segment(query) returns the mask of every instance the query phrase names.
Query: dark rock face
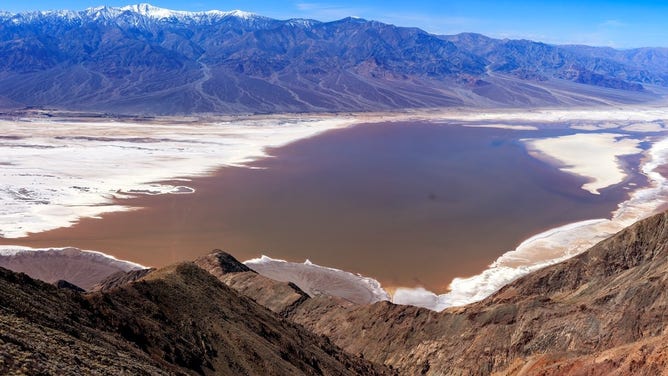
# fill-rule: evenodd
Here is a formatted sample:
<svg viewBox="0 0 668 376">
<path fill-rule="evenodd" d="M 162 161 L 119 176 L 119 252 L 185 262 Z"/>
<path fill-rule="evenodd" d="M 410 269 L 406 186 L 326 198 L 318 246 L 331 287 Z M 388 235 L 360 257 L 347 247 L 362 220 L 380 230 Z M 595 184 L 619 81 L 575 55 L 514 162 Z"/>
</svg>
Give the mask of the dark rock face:
<svg viewBox="0 0 668 376">
<path fill-rule="evenodd" d="M 240 296 L 205 271 L 190 262 L 152 272 L 144 278 L 104 292 L 81 294 L 56 287 L 4 269 L 0 270 L 0 373 L 57 374 L 125 374 L 148 375 L 172 374 L 323 375 L 373 375 L 387 373 L 384 368 L 347 354 L 322 337 L 311 334 L 300 326 L 281 320 L 272 313 L 246 298 Z"/>
<path fill-rule="evenodd" d="M 252 270 L 228 253 L 219 250 L 215 250 L 208 255 L 197 259 L 195 263 L 215 276 L 231 273 L 252 272 Z"/>
<path fill-rule="evenodd" d="M 116 8 L 101 8 L 79 12 L 10 14 L 0 15 L 0 105 L 10 108 L 21 106 L 38 106 L 62 109 L 138 114 L 247 113 L 377 110 L 426 107 L 500 105 L 539 105 L 571 103 L 546 94 L 536 97 L 535 90 L 550 91 L 549 79 L 635 92 L 616 99 L 623 101 L 654 98 L 644 89 L 643 84 L 666 85 L 668 53 L 660 49 L 644 49 L 631 52 L 596 50 L 596 56 L 583 46 L 558 47 L 529 41 L 503 41 L 472 34 L 444 37 L 435 36 L 416 28 L 403 28 L 377 22 L 351 18 L 325 23 L 312 20 L 276 20 L 254 15 L 220 14 L 155 18 L 134 10 L 120 11 Z M 508 80 L 527 84 L 501 95 L 496 92 L 508 86 Z M 498 90 L 472 90 L 481 79 Z M 574 83 L 565 90 L 576 94 L 583 89 Z M 607 97 L 610 93 L 600 92 L 593 97 Z"/>
<path fill-rule="evenodd" d="M 140 375 L 166 375 L 171 373 L 186 374 L 182 372 L 176 372 L 176 368 L 154 360 L 130 343 L 121 339 L 119 335 L 95 329 L 90 312 L 81 308 L 88 305 L 80 294 L 35 280 L 22 273 L 16 273 L 0 268 L 0 374 L 22 373 L 27 374 L 115 374 L 130 373 Z"/>
<path fill-rule="evenodd" d="M 284 317 L 294 310 L 311 297 L 294 284 L 275 281 L 260 275 L 235 259 L 234 257 L 224 252 L 217 250 L 196 260 L 195 264 L 207 271 L 224 283 L 243 295 L 250 298 L 259 304 Z"/>
<path fill-rule="evenodd" d="M 54 284 L 57 288 L 62 289 L 66 289 L 71 290 L 77 292 L 85 292 L 85 290 L 67 281 L 63 280 L 59 280 L 54 283 Z"/>
<path fill-rule="evenodd" d="M 147 275 L 156 270 L 153 268 L 148 268 L 146 269 L 139 269 L 133 270 L 126 272 L 120 271 L 115 273 L 111 275 L 94 285 L 91 289 L 91 291 L 105 291 L 120 287 L 127 284 L 135 281 Z"/>
</svg>

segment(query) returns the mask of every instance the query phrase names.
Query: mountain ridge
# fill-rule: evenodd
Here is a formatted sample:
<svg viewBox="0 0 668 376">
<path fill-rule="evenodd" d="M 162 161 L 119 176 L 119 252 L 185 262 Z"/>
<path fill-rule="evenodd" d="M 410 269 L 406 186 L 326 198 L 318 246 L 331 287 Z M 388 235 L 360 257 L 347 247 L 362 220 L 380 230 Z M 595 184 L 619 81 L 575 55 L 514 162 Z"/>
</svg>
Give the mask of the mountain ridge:
<svg viewBox="0 0 668 376">
<path fill-rule="evenodd" d="M 391 366 L 402 374 L 517 375 L 665 375 L 668 368 L 668 318 L 664 313 L 668 304 L 668 211 L 642 220 L 601 242 L 582 254 L 558 264 L 541 269 L 517 280 L 480 302 L 439 312 L 416 307 L 396 305 L 389 302 L 362 305 L 341 299 L 322 296 L 310 296 L 292 303 L 288 310 L 284 305 L 276 307 L 275 301 L 286 301 L 294 292 L 276 289 L 283 283 L 269 280 L 252 271 L 229 268 L 230 273 L 216 274 L 217 278 L 244 295 L 258 302 L 315 332 L 326 336 L 349 353 L 360 354 L 374 362 Z M 213 254 L 206 258 L 231 261 L 229 255 Z M 273 298 L 268 302 L 266 291 L 272 291 Z M 199 264 L 207 270 L 216 266 Z"/>
<path fill-rule="evenodd" d="M 158 20 L 173 18 L 181 20 L 202 21 L 208 17 L 213 18 L 235 17 L 245 19 L 259 18 L 262 19 L 270 19 L 253 13 L 240 10 L 222 11 L 218 10 L 202 11 L 185 11 L 173 10 L 154 6 L 148 3 L 139 3 L 120 7 L 102 6 L 90 7 L 80 11 L 68 10 L 57 10 L 35 11 L 18 12 L 14 13 L 10 12 L 0 12 L 0 18 L 11 19 L 14 23 L 29 22 L 40 17 L 46 18 L 53 17 L 57 17 L 75 20 L 75 19 L 84 20 L 90 18 L 97 20 L 101 18 L 108 20 L 117 19 L 124 15 L 130 15 L 134 14 Z"/>
<path fill-rule="evenodd" d="M 403 27 L 351 17 L 329 22 L 304 19 L 277 20 L 241 11 L 183 12 L 139 4 L 125 7 L 96 7 L 81 11 L 54 11 L 5 14 L 0 20 L 0 106 L 49 108 L 81 111 L 162 115 L 205 113 L 243 114 L 255 113 L 369 111 L 445 107 L 517 107 L 638 103 L 659 99 L 668 89 L 668 53 L 660 49 L 644 49 L 627 54 L 582 47 L 563 47 L 528 41 L 505 41 L 469 34 L 438 36 L 417 28 Z"/>
<path fill-rule="evenodd" d="M 387 369 L 343 352 L 323 337 L 312 334 L 298 325 L 282 320 L 263 307 L 238 294 L 192 263 L 181 263 L 154 271 L 133 282 L 118 285 L 103 291 L 84 294 L 68 289 L 63 289 L 32 279 L 25 275 L 0 268 L 0 360 L 0 373 L 57 374 L 126 374 L 149 375 L 169 374 L 319 375 L 370 375 L 395 374 Z"/>
</svg>

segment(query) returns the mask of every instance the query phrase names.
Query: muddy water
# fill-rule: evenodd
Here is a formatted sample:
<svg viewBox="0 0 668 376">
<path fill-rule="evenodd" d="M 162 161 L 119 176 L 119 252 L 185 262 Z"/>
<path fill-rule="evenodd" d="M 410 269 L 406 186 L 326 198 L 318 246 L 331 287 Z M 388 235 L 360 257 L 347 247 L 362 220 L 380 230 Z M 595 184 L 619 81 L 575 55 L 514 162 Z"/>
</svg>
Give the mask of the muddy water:
<svg viewBox="0 0 668 376">
<path fill-rule="evenodd" d="M 331 132 L 270 151 L 272 157 L 252 163 L 257 169 L 225 167 L 212 176 L 193 180 L 196 194 L 150 197 L 142 196 L 123 203 L 144 207 L 138 211 L 105 215 L 102 219 L 86 219 L 73 227 L 34 235 L 28 238 L 5 240 L 1 243 L 34 246 L 71 246 L 97 250 L 147 265 L 160 266 L 202 255 L 215 248 L 225 249 L 242 260 L 263 254 L 294 261 L 309 259 L 315 263 L 361 273 L 373 277 L 390 286 L 424 286 L 442 292 L 453 277 L 477 274 L 500 255 L 531 235 L 556 226 L 584 219 L 606 217 L 629 192 L 621 185 L 593 195 L 578 188 L 585 180 L 559 172 L 556 168 L 528 156 L 519 139 L 566 134 L 568 129 L 521 131 L 436 125 L 427 123 L 388 123 L 363 125 Z M 635 183 L 645 183 L 640 177 L 635 176 Z"/>
</svg>

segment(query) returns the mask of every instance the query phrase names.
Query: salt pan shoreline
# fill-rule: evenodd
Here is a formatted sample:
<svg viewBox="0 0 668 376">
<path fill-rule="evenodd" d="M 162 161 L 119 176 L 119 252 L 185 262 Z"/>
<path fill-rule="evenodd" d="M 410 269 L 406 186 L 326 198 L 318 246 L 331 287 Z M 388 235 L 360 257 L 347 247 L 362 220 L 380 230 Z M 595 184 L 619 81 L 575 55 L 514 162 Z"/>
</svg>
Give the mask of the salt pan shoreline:
<svg viewBox="0 0 668 376">
<path fill-rule="evenodd" d="M 668 139 L 664 138 L 653 145 L 647 153 L 646 160 L 642 167 L 642 172 L 650 178 L 650 186 L 634 191 L 628 201 L 621 202 L 610 219 L 602 218 L 588 220 L 565 225 L 533 236 L 519 244 L 517 248 L 503 254 L 485 270 L 480 274 L 465 278 L 455 278 L 450 285 L 450 292 L 438 295 L 421 288 L 398 288 L 393 295 L 393 302 L 420 306 L 439 311 L 452 306 L 459 306 L 482 300 L 507 284 L 531 272 L 567 259 L 583 252 L 594 245 L 637 221 L 657 213 L 668 201 L 668 180 L 655 169 L 668 163 Z"/>
<path fill-rule="evenodd" d="M 582 189 L 596 195 L 600 194 L 600 190 L 623 182 L 627 175 L 620 165 L 619 158 L 621 156 L 638 154 L 642 152 L 640 148 L 640 140 L 627 138 L 624 134 L 610 133 L 580 133 L 553 138 L 533 139 L 523 139 L 530 154 L 539 159 L 544 159 L 549 162 L 554 159 L 563 165 L 558 167 L 563 171 L 590 179 L 592 181 L 582 185 Z"/>
<path fill-rule="evenodd" d="M 145 269 L 144 266 L 131 262 L 118 259 L 100 252 L 81 250 L 73 247 L 39 249 L 15 246 L 0 246 L 0 266 L 18 272 L 22 272 L 46 282 L 53 283 L 59 280 L 65 280 L 81 288 L 89 290 L 99 282 L 112 274 L 119 272 L 127 272 L 132 270 Z"/>
<path fill-rule="evenodd" d="M 22 237 L 29 233 L 70 226 L 82 217 L 95 217 L 108 212 L 138 209 L 116 204 L 115 199 L 141 194 L 189 193 L 188 177 L 204 175 L 224 165 L 240 165 L 264 156 L 266 147 L 276 147 L 329 130 L 364 122 L 426 120 L 466 126 L 505 128 L 511 131 L 530 131 L 535 128 L 568 123 L 577 135 L 527 141 L 531 149 L 570 173 L 592 178 L 583 188 L 592 193 L 624 180 L 624 172 L 620 170 L 618 157 L 639 152 L 639 140 L 626 137 L 622 132 L 652 133 L 651 146 L 644 154 L 642 170 L 649 178 L 650 185 L 632 192 L 630 199 L 622 203 L 610 218 L 597 218 L 566 225 L 535 235 L 504 254 L 479 275 L 452 280 L 449 293 L 438 295 L 421 288 L 396 288 L 391 298 L 395 303 L 417 305 L 436 310 L 470 303 L 484 298 L 506 284 L 534 270 L 560 261 L 584 251 L 592 245 L 638 220 L 653 214 L 668 202 L 668 182 L 655 168 L 668 163 L 668 141 L 659 134 L 668 118 L 668 111 L 660 108 L 641 109 L 501 111 L 492 113 L 466 112 L 396 114 L 302 119 L 270 119 L 171 125 L 162 124 L 51 122 L 41 120 L 17 122 L 0 121 L 0 207 L 4 212 L 0 219 L 0 232 L 4 238 Z M 287 279 L 321 271 L 331 276 L 321 280 L 330 281 L 337 275 L 343 280 L 372 286 L 371 300 L 383 300 L 390 297 L 376 280 L 308 263 L 298 264 L 265 258 L 263 264 L 272 264 L 272 273 L 281 273 Z M 563 143 L 576 141 L 578 145 L 594 144 L 590 154 L 580 154 L 576 157 L 561 153 Z M 327 287 L 315 284 L 309 288 L 327 291 Z M 606 152 L 613 145 L 617 150 Z"/>
<path fill-rule="evenodd" d="M 83 217 L 97 218 L 105 213 L 138 209 L 118 204 L 116 200 L 139 194 L 187 194 L 195 191 L 187 186 L 188 178 L 206 175 L 225 165 L 240 165 L 265 156 L 265 148 L 281 146 L 299 139 L 311 137 L 321 132 L 350 125 L 353 119 L 277 119 L 269 121 L 249 121 L 165 125 L 161 124 L 106 122 L 50 122 L 42 120 L 18 121 L 0 121 L 0 230 L 0 238 L 21 238 L 33 233 L 71 226 Z M 163 181 L 179 181 L 177 186 Z"/>
</svg>

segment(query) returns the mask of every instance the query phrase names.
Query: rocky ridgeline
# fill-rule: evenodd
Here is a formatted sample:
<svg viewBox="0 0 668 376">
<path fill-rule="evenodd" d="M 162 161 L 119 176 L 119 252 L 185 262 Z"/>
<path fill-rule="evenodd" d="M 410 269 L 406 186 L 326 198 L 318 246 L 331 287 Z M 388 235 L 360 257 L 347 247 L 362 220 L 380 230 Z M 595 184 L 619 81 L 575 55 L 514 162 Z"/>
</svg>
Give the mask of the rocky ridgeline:
<svg viewBox="0 0 668 376">
<path fill-rule="evenodd" d="M 147 374 L 173 373 L 293 375 L 297 374 L 508 375 L 661 375 L 668 367 L 668 213 L 643 220 L 578 256 L 521 278 L 483 301 L 471 305 L 439 312 L 384 302 L 362 306 L 340 298 L 323 296 L 311 297 L 292 283 L 278 282 L 259 275 L 224 252 L 216 251 L 191 263 L 184 263 L 158 270 L 131 271 L 114 275 L 98 285 L 96 292 L 83 293 L 61 281 L 59 288 L 7 270 L 0 270 L 0 371 L 55 374 L 60 371 Z"/>
<path fill-rule="evenodd" d="M 152 272 L 137 281 L 86 294 L 56 287 L 4 269 L 0 271 L 0 374 L 121 374 L 144 375 L 177 374 L 264 375 L 369 375 L 392 374 L 389 370 L 344 352 L 325 338 L 311 333 L 300 326 L 281 319 L 256 303 L 239 295 L 204 270 L 191 263 L 183 263 Z"/>
<path fill-rule="evenodd" d="M 668 305 L 668 215 L 664 213 L 639 222 L 577 257 L 531 274 L 507 286 L 485 300 L 465 307 L 453 308 L 440 313 L 420 308 L 400 306 L 385 302 L 363 307 L 340 299 L 320 297 L 306 299 L 290 309 L 286 317 L 312 331 L 326 336 L 349 353 L 363 355 L 366 359 L 399 369 L 402 374 L 528 374 L 554 375 L 571 374 L 634 374 L 657 375 L 668 369 L 668 317 L 665 313 Z M 229 274 L 219 277 L 231 286 L 249 272 Z M 259 301 L 265 298 L 261 289 L 252 290 L 241 288 L 240 292 Z"/>
<path fill-rule="evenodd" d="M 91 111 L 121 114 L 156 114 L 316 112 L 384 110 L 452 106 L 539 106 L 569 104 L 633 103 L 655 99 L 661 91 L 651 87 L 668 85 L 668 49 L 648 48 L 624 51 L 583 46 L 557 46 L 525 40 L 497 40 L 474 34 L 447 36 L 433 35 L 417 28 L 408 28 L 355 18 L 347 18 L 332 22 L 298 19 L 278 20 L 242 12 L 177 12 L 142 4 L 123 8 L 99 7 L 79 12 L 61 11 L 0 14 L 0 108 L 17 109 L 36 106 L 53 109 Z"/>
</svg>

